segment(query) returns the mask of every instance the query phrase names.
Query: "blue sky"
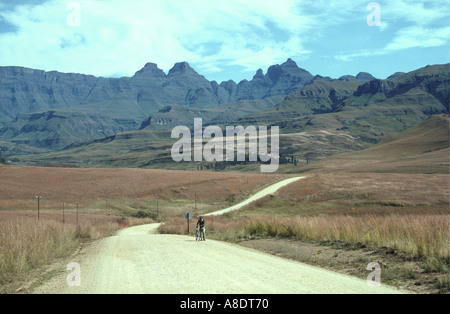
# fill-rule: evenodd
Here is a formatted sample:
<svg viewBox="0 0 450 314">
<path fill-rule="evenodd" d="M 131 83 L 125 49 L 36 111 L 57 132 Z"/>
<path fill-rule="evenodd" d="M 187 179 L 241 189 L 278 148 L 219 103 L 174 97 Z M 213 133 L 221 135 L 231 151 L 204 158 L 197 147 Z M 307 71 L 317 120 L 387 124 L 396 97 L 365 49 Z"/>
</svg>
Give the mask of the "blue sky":
<svg viewBox="0 0 450 314">
<path fill-rule="evenodd" d="M 361 71 L 368 72 L 379 78 L 384 78 L 398 71 L 411 71 L 430 64 L 450 63 L 450 0 L 415 1 L 409 0 L 376 1 L 380 8 L 380 26 L 368 26 L 367 15 L 377 13 L 368 7 L 370 0 L 230 0 L 222 1 L 200 0 L 29 0 L 0 0 L 0 66 L 22 66 L 50 71 L 73 72 L 109 77 L 131 76 L 148 62 L 154 62 L 167 73 L 176 62 L 185 61 L 208 79 L 217 81 L 250 79 L 260 67 L 265 73 L 270 65 L 281 64 L 290 57 L 301 67 L 313 73 L 336 78 L 348 74 L 355 75 Z"/>
</svg>

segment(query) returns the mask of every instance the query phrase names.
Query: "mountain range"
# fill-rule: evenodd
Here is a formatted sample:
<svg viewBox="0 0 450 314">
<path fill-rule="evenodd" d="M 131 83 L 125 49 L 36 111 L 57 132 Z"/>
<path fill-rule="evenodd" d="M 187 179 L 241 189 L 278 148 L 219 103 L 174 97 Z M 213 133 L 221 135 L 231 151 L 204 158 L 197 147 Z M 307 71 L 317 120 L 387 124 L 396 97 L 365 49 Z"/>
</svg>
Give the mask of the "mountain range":
<svg viewBox="0 0 450 314">
<path fill-rule="evenodd" d="M 65 147 L 70 143 L 103 137 L 124 131 L 135 130 L 141 127 L 142 122 L 161 109 L 167 110 L 167 106 L 175 106 L 228 111 L 235 111 L 229 118 L 233 120 L 241 116 L 263 110 L 280 102 L 280 96 L 285 96 L 291 92 L 310 83 L 313 77 L 309 72 L 298 67 L 296 63 L 290 59 L 283 64 L 271 66 L 265 75 L 259 69 L 251 81 L 244 80 L 237 84 L 232 80 L 218 84 L 214 81 L 209 81 L 193 69 L 185 62 L 178 63 L 166 74 L 153 63 L 148 63 L 132 77 L 112 78 L 105 78 L 79 74 L 60 73 L 55 71 L 49 72 L 19 67 L 0 67 L 0 139 L 47 149 L 57 150 Z M 77 127 L 69 131 L 72 135 L 68 138 L 64 136 L 59 129 L 69 124 Z M 67 122 L 62 124 L 57 121 L 43 125 L 40 121 L 63 118 Z M 216 107 L 230 103 L 235 104 L 221 108 Z M 240 113 L 240 108 L 245 100 L 245 108 Z M 80 122 L 88 118 L 90 123 Z"/>
<path fill-rule="evenodd" d="M 178 63 L 166 74 L 154 64 L 148 63 L 132 77 L 114 78 L 99 78 L 78 74 L 67 74 L 14 67 L 0 67 L 0 148 L 3 156 L 29 154 L 33 155 L 19 157 L 21 161 L 42 164 L 52 163 L 85 166 L 178 167 L 170 163 L 170 148 L 174 141 L 170 139 L 170 130 L 177 125 L 191 126 L 194 118 L 203 118 L 204 125 L 278 125 L 281 131 L 281 154 L 285 161 L 290 160 L 296 164 L 306 164 L 332 155 L 368 148 L 384 139 L 414 126 L 436 114 L 449 114 L 450 64 L 429 66 L 407 73 L 397 72 L 386 79 L 378 79 L 367 73 L 362 72 L 355 76 L 348 75 L 335 79 L 318 75 L 314 76 L 289 59 L 284 63 L 270 67 L 265 75 L 260 68 L 251 81 L 212 83 L 191 68 L 186 62 Z"/>
</svg>

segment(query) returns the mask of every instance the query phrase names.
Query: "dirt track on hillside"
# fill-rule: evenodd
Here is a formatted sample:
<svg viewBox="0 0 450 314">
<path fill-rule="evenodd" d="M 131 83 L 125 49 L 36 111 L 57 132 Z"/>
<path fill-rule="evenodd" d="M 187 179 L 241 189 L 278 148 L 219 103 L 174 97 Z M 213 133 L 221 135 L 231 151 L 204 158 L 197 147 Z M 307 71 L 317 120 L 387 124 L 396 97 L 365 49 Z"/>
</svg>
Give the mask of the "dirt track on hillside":
<svg viewBox="0 0 450 314">
<path fill-rule="evenodd" d="M 294 182 L 295 182 L 303 179 L 307 177 L 297 177 L 293 178 L 287 179 L 272 185 L 258 192 L 254 195 L 246 200 L 240 203 L 225 209 L 204 215 L 205 216 L 216 216 L 225 214 L 233 211 L 238 210 L 248 205 L 253 202 L 258 200 L 268 195 L 274 194 L 276 192 L 280 189 Z"/>
</svg>

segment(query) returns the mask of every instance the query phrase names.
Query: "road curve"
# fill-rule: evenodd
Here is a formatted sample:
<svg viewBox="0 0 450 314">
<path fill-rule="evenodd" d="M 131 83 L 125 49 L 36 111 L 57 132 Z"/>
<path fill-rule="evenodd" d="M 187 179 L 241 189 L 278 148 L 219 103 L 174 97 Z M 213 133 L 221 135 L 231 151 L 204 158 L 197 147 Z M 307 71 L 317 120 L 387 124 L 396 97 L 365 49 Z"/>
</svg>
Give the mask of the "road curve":
<svg viewBox="0 0 450 314">
<path fill-rule="evenodd" d="M 401 291 L 387 287 L 371 287 L 363 280 L 321 269 L 293 261 L 287 260 L 236 245 L 215 241 L 198 242 L 192 237 L 173 235 L 160 235 L 151 233 L 158 225 L 146 225 L 123 230 L 115 236 L 107 238 L 77 255 L 73 260 L 81 265 L 81 287 L 69 287 L 66 281 L 69 271 L 63 273 L 36 289 L 32 293 L 83 294 L 193 294 L 276 294 L 369 293 L 397 293 Z"/>
<path fill-rule="evenodd" d="M 196 242 L 193 237 L 155 234 L 155 230 L 160 224 L 153 224 L 124 229 L 116 235 L 99 241 L 83 250 L 70 261 L 80 264 L 81 285 L 72 287 L 67 284 L 67 278 L 71 271 L 63 272 L 35 289 L 31 293 L 62 294 L 203 294 L 297 294 L 350 293 L 354 294 L 371 293 L 402 293 L 399 290 L 385 286 L 377 287 L 369 286 L 366 281 L 293 261 L 284 259 L 236 245 L 217 241 Z M 244 202 L 208 215 L 218 215 L 238 209 L 269 194 L 273 194 L 282 187 L 303 178 L 299 177 L 282 181 L 259 192 Z"/>
<path fill-rule="evenodd" d="M 292 183 L 306 178 L 307 177 L 297 177 L 293 178 L 287 179 L 272 185 L 258 192 L 254 195 L 248 199 L 240 203 L 225 209 L 217 211 L 212 213 L 206 214 L 203 216 L 216 216 L 225 214 L 233 211 L 238 210 L 253 202 L 258 200 L 268 195 L 276 193 L 279 189 Z"/>
</svg>

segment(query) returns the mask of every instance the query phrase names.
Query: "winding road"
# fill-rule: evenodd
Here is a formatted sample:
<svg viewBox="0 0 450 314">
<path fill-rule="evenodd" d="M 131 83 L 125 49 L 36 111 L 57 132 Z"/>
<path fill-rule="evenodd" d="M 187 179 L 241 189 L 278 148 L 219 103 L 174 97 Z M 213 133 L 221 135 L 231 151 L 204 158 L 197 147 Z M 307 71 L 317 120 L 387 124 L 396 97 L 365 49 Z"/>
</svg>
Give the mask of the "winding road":
<svg viewBox="0 0 450 314">
<path fill-rule="evenodd" d="M 101 294 L 105 293 L 120 294 L 253 294 L 290 294 L 309 293 L 313 294 L 334 293 L 400 293 L 401 291 L 385 286 L 375 287 L 369 286 L 365 280 L 336 273 L 290 260 L 284 259 L 233 244 L 209 240 L 205 242 L 196 242 L 193 237 L 174 235 L 160 235 L 155 232 L 159 224 L 153 224 L 124 229 L 116 235 L 97 242 L 84 249 L 73 257 L 73 262 L 80 264 L 81 285 L 72 287 L 67 284 L 67 278 L 71 270 L 63 272 L 33 290 L 33 293 Z M 240 208 L 250 202 L 275 192 L 282 187 L 302 178 L 294 178 L 283 181 L 261 191 L 247 201 L 222 211 L 212 213 L 217 215 Z"/>
</svg>

